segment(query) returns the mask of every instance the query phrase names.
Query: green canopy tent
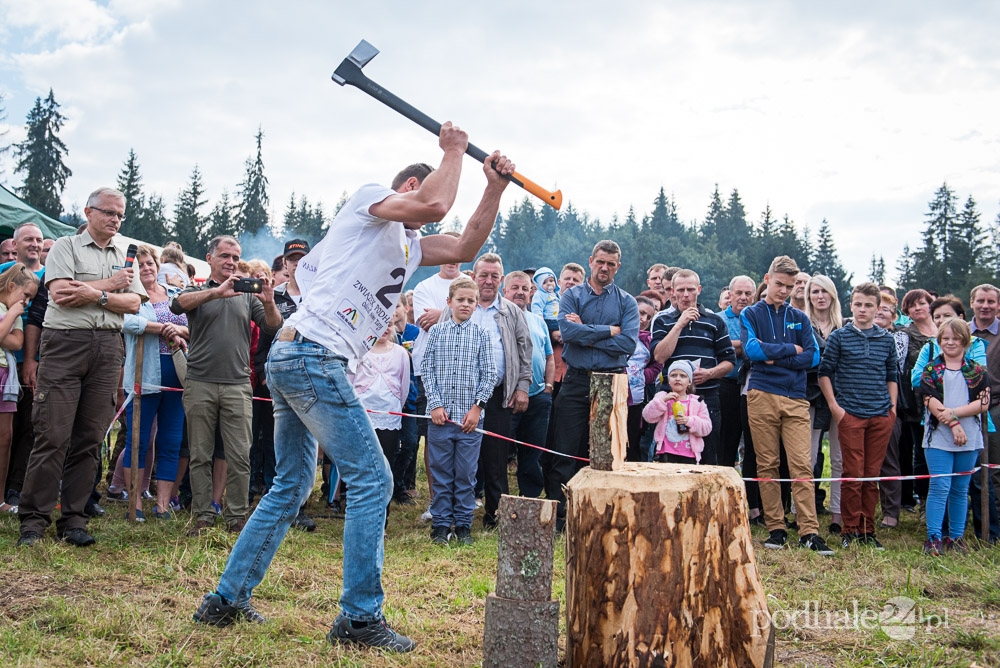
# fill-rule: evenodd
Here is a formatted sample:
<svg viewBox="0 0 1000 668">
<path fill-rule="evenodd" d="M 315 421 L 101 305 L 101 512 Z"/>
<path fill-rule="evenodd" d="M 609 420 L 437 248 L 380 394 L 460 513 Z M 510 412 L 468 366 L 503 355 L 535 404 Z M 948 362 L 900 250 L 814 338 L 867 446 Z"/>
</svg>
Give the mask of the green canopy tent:
<svg viewBox="0 0 1000 668">
<path fill-rule="evenodd" d="M 30 222 L 36 224 L 41 230 L 44 238 L 57 238 L 74 234 L 77 230 L 72 226 L 60 222 L 38 211 L 17 197 L 4 186 L 0 185 L 0 238 L 11 238 L 15 229 L 21 224 Z"/>
</svg>

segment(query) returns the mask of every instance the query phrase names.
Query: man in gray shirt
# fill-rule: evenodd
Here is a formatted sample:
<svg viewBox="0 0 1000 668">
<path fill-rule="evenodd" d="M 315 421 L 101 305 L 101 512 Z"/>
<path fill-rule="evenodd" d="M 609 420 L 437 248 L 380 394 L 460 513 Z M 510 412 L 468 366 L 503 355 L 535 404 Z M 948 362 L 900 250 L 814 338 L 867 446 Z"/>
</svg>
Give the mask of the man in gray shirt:
<svg viewBox="0 0 1000 668">
<path fill-rule="evenodd" d="M 243 527 L 249 514 L 249 451 L 251 442 L 252 392 L 250 384 L 250 323 L 254 321 L 261 330 L 260 337 L 271 339 L 283 321 L 274 303 L 271 279 L 261 278 L 262 292 L 258 295 L 234 291 L 235 272 L 242 252 L 238 241 L 231 236 L 218 236 L 211 240 L 206 258 L 211 270 L 209 278 L 204 285 L 189 287 L 172 301 L 170 307 L 175 314 L 187 313 L 190 332 L 188 367 L 183 400 L 187 422 L 190 457 L 189 468 L 193 499 L 192 510 L 198 520 L 188 535 L 195 535 L 212 526 L 215 516 L 212 506 L 212 460 L 217 426 L 221 434 L 228 467 L 225 519 L 229 530 L 238 533 Z"/>
</svg>

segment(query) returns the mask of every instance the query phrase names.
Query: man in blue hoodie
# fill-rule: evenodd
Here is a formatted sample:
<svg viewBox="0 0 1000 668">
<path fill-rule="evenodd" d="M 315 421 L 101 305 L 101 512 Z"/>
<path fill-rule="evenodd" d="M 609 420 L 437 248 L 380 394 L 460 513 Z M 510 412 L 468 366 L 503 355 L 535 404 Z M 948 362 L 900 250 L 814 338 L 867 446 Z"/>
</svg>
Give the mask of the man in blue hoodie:
<svg viewBox="0 0 1000 668">
<path fill-rule="evenodd" d="M 799 269 L 795 261 L 786 255 L 773 260 L 764 278 L 767 288 L 765 299 L 744 309 L 740 314 L 742 346 L 751 364 L 747 396 L 749 424 L 758 462 L 758 475 L 762 478 L 778 479 L 780 446 L 784 445 L 791 478 L 812 479 L 810 440 L 811 428 L 806 397 L 806 371 L 819 363 L 820 355 L 809 318 L 801 311 L 785 303 L 794 286 Z M 801 545 L 825 556 L 834 554 L 819 535 L 812 481 L 792 482 L 792 491 L 797 512 Z M 771 535 L 763 545 L 770 549 L 781 549 L 787 544 L 784 511 L 778 482 L 760 482 L 760 492 L 766 525 Z"/>
</svg>

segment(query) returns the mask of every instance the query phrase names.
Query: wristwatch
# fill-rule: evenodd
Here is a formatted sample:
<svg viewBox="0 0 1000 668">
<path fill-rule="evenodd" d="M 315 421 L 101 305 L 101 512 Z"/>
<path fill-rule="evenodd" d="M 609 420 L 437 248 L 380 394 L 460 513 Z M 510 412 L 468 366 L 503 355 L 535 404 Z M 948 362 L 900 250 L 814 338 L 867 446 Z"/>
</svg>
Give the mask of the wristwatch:
<svg viewBox="0 0 1000 668">
<path fill-rule="evenodd" d="M 476 406 L 477 406 L 481 409 L 485 409 L 487 405 L 487 402 L 483 400 L 477 400 L 476 402 Z"/>
<path fill-rule="evenodd" d="M 100 297 L 98 301 L 98 305 L 102 307 L 106 306 L 108 302 L 108 296 L 106 291 L 102 291 Z"/>
</svg>

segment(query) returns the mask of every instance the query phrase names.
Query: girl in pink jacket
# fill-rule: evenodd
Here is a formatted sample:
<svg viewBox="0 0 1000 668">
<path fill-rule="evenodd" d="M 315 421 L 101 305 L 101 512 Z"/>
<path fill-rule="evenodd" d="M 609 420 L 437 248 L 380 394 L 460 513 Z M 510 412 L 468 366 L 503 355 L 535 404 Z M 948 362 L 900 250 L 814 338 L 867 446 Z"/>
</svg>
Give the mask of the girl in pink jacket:
<svg viewBox="0 0 1000 668">
<path fill-rule="evenodd" d="M 668 368 L 667 379 L 671 392 L 658 392 L 642 411 L 643 418 L 650 424 L 655 424 L 654 439 L 656 446 L 656 461 L 683 464 L 693 464 L 699 462 L 704 446 L 703 438 L 711 432 L 712 425 L 707 407 L 703 400 L 693 393 L 693 365 L 688 360 L 676 360 Z"/>
</svg>

